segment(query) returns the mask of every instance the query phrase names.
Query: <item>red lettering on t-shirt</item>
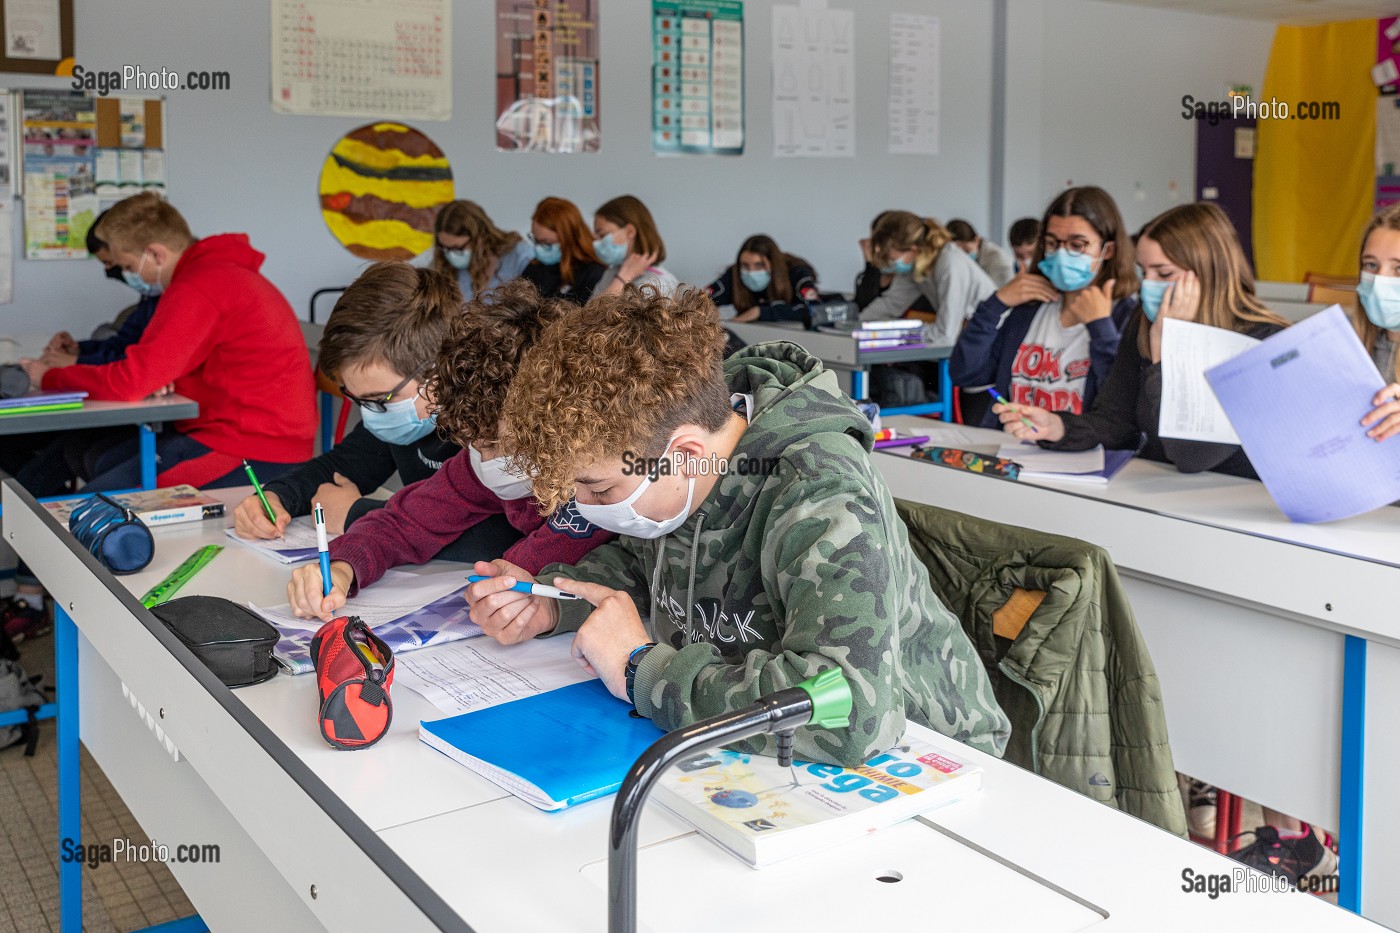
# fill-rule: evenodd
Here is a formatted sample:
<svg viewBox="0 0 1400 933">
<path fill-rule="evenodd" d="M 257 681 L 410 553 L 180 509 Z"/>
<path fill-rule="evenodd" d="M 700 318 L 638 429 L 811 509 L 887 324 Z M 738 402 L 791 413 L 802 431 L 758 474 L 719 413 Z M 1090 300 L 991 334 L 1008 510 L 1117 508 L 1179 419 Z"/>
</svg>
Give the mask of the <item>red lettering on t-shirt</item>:
<svg viewBox="0 0 1400 933">
<path fill-rule="evenodd" d="M 1049 353 L 1044 346 L 1037 344 L 1023 344 L 1019 347 L 1013 367 L 1013 375 L 1036 381 L 1048 381 L 1059 380 L 1061 373 L 1061 349 Z"/>
</svg>

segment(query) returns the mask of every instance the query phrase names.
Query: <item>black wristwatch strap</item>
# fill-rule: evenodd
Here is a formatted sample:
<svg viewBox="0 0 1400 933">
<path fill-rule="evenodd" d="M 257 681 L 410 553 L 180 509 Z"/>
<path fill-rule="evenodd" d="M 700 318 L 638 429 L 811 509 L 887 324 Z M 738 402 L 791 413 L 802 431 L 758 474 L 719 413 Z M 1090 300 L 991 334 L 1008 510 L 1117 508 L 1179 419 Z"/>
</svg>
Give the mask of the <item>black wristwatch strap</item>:
<svg viewBox="0 0 1400 933">
<path fill-rule="evenodd" d="M 649 643 L 636 647 L 631 651 L 628 658 L 625 671 L 625 682 L 628 701 L 635 704 L 634 695 L 634 687 L 637 669 L 641 661 L 651 649 L 655 647 L 655 643 Z"/>
</svg>

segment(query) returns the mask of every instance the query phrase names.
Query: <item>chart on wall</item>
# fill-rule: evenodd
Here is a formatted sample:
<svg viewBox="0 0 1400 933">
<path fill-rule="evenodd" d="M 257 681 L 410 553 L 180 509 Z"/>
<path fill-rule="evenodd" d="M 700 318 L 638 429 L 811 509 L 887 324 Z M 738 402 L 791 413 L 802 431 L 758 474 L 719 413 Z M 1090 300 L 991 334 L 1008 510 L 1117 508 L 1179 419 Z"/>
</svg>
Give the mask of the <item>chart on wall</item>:
<svg viewBox="0 0 1400 933">
<path fill-rule="evenodd" d="M 653 151 L 659 154 L 705 154 L 742 155 L 744 145 L 743 3 L 738 0 L 653 0 Z"/>
<path fill-rule="evenodd" d="M 452 112 L 451 79 L 451 0 L 272 0 L 272 106 L 279 113 L 450 120 Z"/>
<path fill-rule="evenodd" d="M 774 134 L 775 157 L 855 157 L 855 108 L 854 11 L 825 9 L 823 5 L 807 4 L 772 6 L 772 94 Z"/>
<path fill-rule="evenodd" d="M 939 150 L 940 41 L 939 18 L 931 16 L 893 13 L 889 21 L 889 38 L 888 153 L 894 154 L 937 155 Z"/>
<path fill-rule="evenodd" d="M 598 0 L 497 0 L 496 140 L 498 150 L 567 153 L 596 152 L 600 147 Z"/>
<path fill-rule="evenodd" d="M 421 131 L 400 123 L 378 122 L 354 129 L 338 141 L 324 162 L 319 183 L 320 204 L 325 223 L 337 240 L 356 256 L 370 260 L 408 260 L 432 247 L 436 214 L 441 207 L 455 198 L 451 166 L 440 148 Z"/>
</svg>

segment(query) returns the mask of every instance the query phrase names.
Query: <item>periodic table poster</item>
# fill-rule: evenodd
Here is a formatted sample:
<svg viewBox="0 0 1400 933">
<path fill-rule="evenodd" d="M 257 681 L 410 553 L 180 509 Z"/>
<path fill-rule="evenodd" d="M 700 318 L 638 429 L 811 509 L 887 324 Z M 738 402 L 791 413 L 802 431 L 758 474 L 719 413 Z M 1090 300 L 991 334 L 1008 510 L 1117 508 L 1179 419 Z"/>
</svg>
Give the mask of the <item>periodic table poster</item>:
<svg viewBox="0 0 1400 933">
<path fill-rule="evenodd" d="M 272 0 L 272 109 L 281 113 L 439 120 L 451 119 L 451 0 Z"/>
<path fill-rule="evenodd" d="M 534 151 L 564 153 L 595 152 L 600 148 L 598 0 L 497 0 L 497 148 L 501 151 Z"/>
<path fill-rule="evenodd" d="M 659 154 L 708 154 L 741 155 L 744 147 L 743 0 L 653 0 L 653 151 Z"/>
</svg>

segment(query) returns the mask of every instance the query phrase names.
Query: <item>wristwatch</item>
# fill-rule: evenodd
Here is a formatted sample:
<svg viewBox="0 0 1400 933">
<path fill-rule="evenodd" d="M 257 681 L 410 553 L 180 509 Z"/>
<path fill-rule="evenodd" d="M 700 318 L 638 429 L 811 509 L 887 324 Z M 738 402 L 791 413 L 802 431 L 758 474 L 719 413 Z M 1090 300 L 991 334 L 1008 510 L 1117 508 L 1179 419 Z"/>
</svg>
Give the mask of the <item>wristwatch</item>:
<svg viewBox="0 0 1400 933">
<path fill-rule="evenodd" d="M 634 686 L 638 665 L 650 650 L 655 647 L 655 643 L 646 643 L 633 649 L 629 654 L 625 670 L 625 682 L 628 701 L 634 703 Z"/>
</svg>

